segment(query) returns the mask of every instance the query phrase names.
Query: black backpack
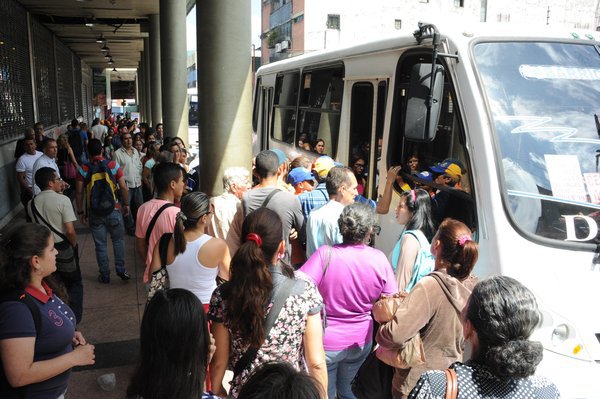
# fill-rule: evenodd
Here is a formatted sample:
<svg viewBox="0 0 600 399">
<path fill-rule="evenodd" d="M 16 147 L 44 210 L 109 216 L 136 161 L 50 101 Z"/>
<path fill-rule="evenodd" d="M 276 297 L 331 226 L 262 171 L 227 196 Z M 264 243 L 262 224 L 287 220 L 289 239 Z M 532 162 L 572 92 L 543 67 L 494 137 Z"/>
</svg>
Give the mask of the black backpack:
<svg viewBox="0 0 600 399">
<path fill-rule="evenodd" d="M 117 200 L 116 194 L 117 188 L 117 183 L 115 178 L 109 167 L 107 160 L 101 160 L 87 164 L 88 170 L 85 179 L 85 183 L 87 199 L 87 205 L 88 211 L 97 216 L 106 216 L 113 212 L 116 206 Z"/>
<path fill-rule="evenodd" d="M 78 129 L 68 130 L 68 140 L 70 147 L 71 147 L 74 154 L 77 159 L 80 160 L 81 156 L 82 155 L 84 150 L 80 135 L 80 130 Z"/>
<path fill-rule="evenodd" d="M 0 303 L 12 301 L 21 302 L 27 306 L 33 318 L 36 332 L 36 336 L 40 334 L 41 328 L 41 313 L 39 309 L 36 305 L 32 297 L 23 290 L 10 290 L 0 295 Z M 5 399 L 17 399 L 22 398 L 24 394 L 22 388 L 13 388 L 9 383 L 4 372 L 2 362 L 0 362 L 0 398 Z"/>
</svg>

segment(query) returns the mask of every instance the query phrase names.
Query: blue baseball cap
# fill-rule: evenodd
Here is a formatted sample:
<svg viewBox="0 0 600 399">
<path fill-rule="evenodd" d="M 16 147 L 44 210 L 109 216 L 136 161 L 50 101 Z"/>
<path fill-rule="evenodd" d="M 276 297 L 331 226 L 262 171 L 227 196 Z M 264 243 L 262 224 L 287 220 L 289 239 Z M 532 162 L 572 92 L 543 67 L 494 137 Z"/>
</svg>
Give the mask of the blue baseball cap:
<svg viewBox="0 0 600 399">
<path fill-rule="evenodd" d="M 433 176 L 431 172 L 427 171 L 423 171 L 417 174 L 416 175 L 417 178 L 423 181 L 429 182 L 433 182 Z"/>
<path fill-rule="evenodd" d="M 458 180 L 462 174 L 462 169 L 456 160 L 452 159 L 446 159 L 441 162 L 430 167 L 429 169 L 434 172 L 442 174 L 445 174 L 449 176 L 454 180 Z"/>
<path fill-rule="evenodd" d="M 298 167 L 293 169 L 288 173 L 287 182 L 293 186 L 295 186 L 300 183 L 304 181 L 314 181 L 314 177 L 312 173 L 307 169 L 302 167 Z"/>
</svg>

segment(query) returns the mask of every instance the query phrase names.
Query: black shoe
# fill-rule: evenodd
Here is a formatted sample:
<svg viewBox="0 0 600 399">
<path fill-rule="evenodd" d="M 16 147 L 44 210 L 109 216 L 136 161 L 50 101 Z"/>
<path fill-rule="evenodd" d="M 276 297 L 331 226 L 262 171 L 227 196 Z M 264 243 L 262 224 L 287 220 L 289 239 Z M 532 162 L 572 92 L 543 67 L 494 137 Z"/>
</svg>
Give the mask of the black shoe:
<svg viewBox="0 0 600 399">
<path fill-rule="evenodd" d="M 107 275 L 100 274 L 98 277 L 98 281 L 103 284 L 109 284 L 110 282 L 110 277 L 111 276 Z"/>
<path fill-rule="evenodd" d="M 122 270 L 124 271 L 117 271 L 116 274 L 124 281 L 126 281 L 130 279 L 131 278 L 129 274 L 126 270 Z"/>
</svg>

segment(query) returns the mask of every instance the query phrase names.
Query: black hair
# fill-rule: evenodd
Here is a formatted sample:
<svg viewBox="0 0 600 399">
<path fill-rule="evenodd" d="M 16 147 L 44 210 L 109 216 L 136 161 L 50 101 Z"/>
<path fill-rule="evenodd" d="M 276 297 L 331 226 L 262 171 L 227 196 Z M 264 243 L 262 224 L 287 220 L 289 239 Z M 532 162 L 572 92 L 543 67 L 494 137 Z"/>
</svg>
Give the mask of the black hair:
<svg viewBox="0 0 600 399">
<path fill-rule="evenodd" d="M 319 383 L 312 377 L 307 374 L 303 371 L 298 371 L 287 362 L 270 362 L 260 366 L 254 370 L 242 387 L 238 395 L 238 399 L 320 399 L 322 395 L 321 389 Z"/>
<path fill-rule="evenodd" d="M 269 268 L 282 240 L 283 233 L 282 222 L 277 213 L 270 209 L 262 207 L 247 215 L 242 225 L 241 244 L 231 261 L 231 278 L 224 296 L 226 300 L 226 311 L 229 316 L 228 324 L 233 332 L 239 335 L 244 343 L 259 347 L 264 341 L 264 329 L 265 305 L 269 300 L 273 286 L 272 278 Z M 288 277 L 293 278 L 293 271 L 283 264 L 283 271 Z M 253 233 L 260 238 L 259 243 L 249 239 L 249 233 Z"/>
<path fill-rule="evenodd" d="M 343 184 L 348 185 L 351 183 L 351 179 L 350 174 L 354 174 L 353 170 L 347 167 L 343 166 L 335 166 L 330 169 L 328 174 L 325 180 L 326 186 L 327 191 L 330 197 L 338 194 L 339 190 Z"/>
<path fill-rule="evenodd" d="M 90 157 L 98 156 L 102 154 L 102 151 L 103 147 L 102 142 L 98 139 L 92 138 L 94 139 L 89 140 L 87 146 Z"/>
<path fill-rule="evenodd" d="M 160 290 L 153 296 L 145 310 L 140 329 L 140 356 L 127 390 L 127 398 L 161 399 L 180 398 L 198 398 L 202 396 L 208 362 L 210 341 L 206 317 L 202 304 L 194 294 L 187 290 L 176 289 Z"/>
<path fill-rule="evenodd" d="M 431 202 L 431 198 L 428 192 L 422 189 L 416 189 L 414 190 L 406 191 L 401 193 L 400 197 L 401 202 L 405 197 L 405 204 L 412 214 L 411 218 L 404 228 L 407 230 L 420 230 L 430 242 L 431 241 L 436 231 L 435 224 L 433 220 Z"/>
<path fill-rule="evenodd" d="M 264 150 L 257 155 L 255 159 L 255 170 L 259 177 L 264 179 L 273 176 L 277 174 L 279 166 L 279 159 L 276 153 L 272 151 L 268 150 Z"/>
<path fill-rule="evenodd" d="M 185 172 L 180 165 L 170 162 L 159 162 L 153 169 L 153 177 L 157 192 L 161 194 L 167 191 L 172 180 L 173 181 L 177 181 L 180 177 L 185 179 Z"/>
<path fill-rule="evenodd" d="M 79 125 L 79 121 L 76 119 L 72 119 L 71 123 L 71 127 L 77 127 Z"/>
<path fill-rule="evenodd" d="M 56 142 L 57 141 L 53 138 L 49 137 L 44 137 L 42 144 L 42 146 L 43 150 L 47 149 L 51 142 Z"/>
<path fill-rule="evenodd" d="M 345 206 L 338 220 L 338 224 L 343 240 L 343 244 L 354 244 L 365 243 L 370 238 L 373 226 L 376 224 L 377 218 L 374 209 L 368 205 L 363 203 L 355 202 L 355 203 Z"/>
<path fill-rule="evenodd" d="M 36 171 L 34 178 L 35 184 L 42 190 L 47 189 L 51 181 L 55 180 L 58 177 L 55 170 L 50 167 L 42 167 Z"/>
<path fill-rule="evenodd" d="M 210 213 L 210 200 L 209 196 L 201 192 L 191 192 L 183 197 L 181 201 L 181 211 L 177 214 L 176 219 L 173 238 L 174 238 L 174 255 L 176 255 L 184 252 L 186 248 L 186 240 L 184 235 L 184 231 L 196 225 L 202 217 Z"/>
<path fill-rule="evenodd" d="M 33 223 L 25 223 L 14 227 L 5 237 L 0 244 L 0 287 L 2 292 L 11 289 L 23 290 L 28 286 L 31 280 L 31 258 L 34 256 L 42 256 L 44 250 L 49 244 L 51 233 L 49 229 L 44 226 Z"/>
<path fill-rule="evenodd" d="M 479 350 L 474 356 L 473 362 L 485 364 L 493 374 L 502 380 L 528 377 L 534 374 L 537 366 L 541 362 L 543 355 L 543 347 L 541 343 L 528 340 L 534 329 L 539 325 L 541 317 L 535 297 L 532 292 L 515 279 L 505 276 L 493 276 L 478 283 L 473 290 L 467 308 L 466 317 L 471 323 L 477 334 L 479 345 Z"/>
</svg>

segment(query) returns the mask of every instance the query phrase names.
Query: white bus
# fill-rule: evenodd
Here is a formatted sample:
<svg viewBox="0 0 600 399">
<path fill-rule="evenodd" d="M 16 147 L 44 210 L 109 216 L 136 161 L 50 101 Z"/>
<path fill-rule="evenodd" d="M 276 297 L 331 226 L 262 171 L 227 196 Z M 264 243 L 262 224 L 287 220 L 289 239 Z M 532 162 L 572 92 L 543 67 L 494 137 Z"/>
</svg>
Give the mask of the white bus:
<svg viewBox="0 0 600 399">
<path fill-rule="evenodd" d="M 325 140 L 326 153 L 345 165 L 357 151 L 368 154 L 365 160 L 369 174 L 364 195 L 375 200 L 382 191 L 387 168 L 404 163 L 413 152 L 419 155 L 422 169 L 446 158 L 459 159 L 465 167 L 459 201 L 480 245 L 480 256 L 474 272 L 480 277 L 499 273 L 515 277 L 535 292 L 543 313 L 543 323 L 534 335 L 545 346 L 544 359 L 538 371 L 554 380 L 565 398 L 600 398 L 600 309 L 600 250 L 597 222 L 600 218 L 600 175 L 597 167 L 600 154 L 600 37 L 597 32 L 553 32 L 539 29 L 516 33 L 515 27 L 500 28 L 483 24 L 472 28 L 440 30 L 422 23 L 414 35 L 396 37 L 337 50 L 312 53 L 261 67 L 257 72 L 253 120 L 255 153 L 264 148 L 281 148 L 291 158 L 302 154 L 314 159 L 315 154 L 298 147 L 298 140 Z M 383 229 L 375 245 L 388 253 L 401 228 L 395 226 L 393 205 L 388 215 L 379 217 Z"/>
</svg>

